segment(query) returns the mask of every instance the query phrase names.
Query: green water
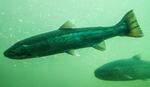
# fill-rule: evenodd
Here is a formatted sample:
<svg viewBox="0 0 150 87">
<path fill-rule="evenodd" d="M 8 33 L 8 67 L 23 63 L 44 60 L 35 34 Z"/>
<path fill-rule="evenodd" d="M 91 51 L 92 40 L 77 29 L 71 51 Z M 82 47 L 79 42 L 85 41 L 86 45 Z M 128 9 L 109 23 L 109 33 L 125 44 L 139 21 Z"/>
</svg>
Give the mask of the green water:
<svg viewBox="0 0 150 87">
<path fill-rule="evenodd" d="M 130 57 L 136 54 L 140 54 L 144 60 L 149 60 L 150 56 L 149 52 L 150 48 L 149 43 L 150 45 L 150 31 L 149 27 L 150 19 L 150 1 L 148 0 L 1 0 L 0 3 L 0 65 L 0 87 L 150 87 L 150 82 L 141 80 L 121 82 L 121 81 L 116 82 L 112 81 L 105 81 L 95 78 L 94 73 L 93 73 L 96 68 L 110 61 Z M 117 37 L 106 40 L 106 51 L 102 52 L 91 48 L 80 49 L 76 51 L 81 56 L 72 56 L 64 53 L 55 55 L 38 58 L 23 60 L 15 60 L 9 59 L 3 56 L 3 53 L 6 49 L 19 40 L 38 34 L 58 29 L 65 21 L 69 20 L 73 22 L 77 27 L 102 26 L 109 26 L 113 25 L 119 21 L 127 11 L 134 9 L 135 14 L 142 29 L 145 36 L 141 38 L 121 37 Z"/>
</svg>

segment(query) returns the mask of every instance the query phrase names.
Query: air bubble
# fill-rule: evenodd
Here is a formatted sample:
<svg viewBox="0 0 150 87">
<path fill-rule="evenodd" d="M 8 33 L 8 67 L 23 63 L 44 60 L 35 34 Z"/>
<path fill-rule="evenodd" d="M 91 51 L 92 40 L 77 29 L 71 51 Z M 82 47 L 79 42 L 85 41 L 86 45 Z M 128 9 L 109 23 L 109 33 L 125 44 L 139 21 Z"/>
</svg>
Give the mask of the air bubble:
<svg viewBox="0 0 150 87">
<path fill-rule="evenodd" d="M 12 29 L 11 27 L 7 30 L 12 31 L 13 27 Z"/>
<path fill-rule="evenodd" d="M 23 62 L 23 64 L 27 64 L 27 62 Z"/>
<path fill-rule="evenodd" d="M 14 64 L 13 67 L 16 67 L 18 65 Z"/>
<path fill-rule="evenodd" d="M 49 14 L 46 16 L 50 17 L 52 15 Z"/>
<path fill-rule="evenodd" d="M 13 36 L 13 34 L 10 34 L 10 38 L 14 37 Z"/>
<path fill-rule="evenodd" d="M 0 14 L 3 15 L 5 15 L 5 12 L 1 12 Z"/>
<path fill-rule="evenodd" d="M 23 22 L 23 19 L 21 19 L 17 20 L 21 23 Z"/>
</svg>

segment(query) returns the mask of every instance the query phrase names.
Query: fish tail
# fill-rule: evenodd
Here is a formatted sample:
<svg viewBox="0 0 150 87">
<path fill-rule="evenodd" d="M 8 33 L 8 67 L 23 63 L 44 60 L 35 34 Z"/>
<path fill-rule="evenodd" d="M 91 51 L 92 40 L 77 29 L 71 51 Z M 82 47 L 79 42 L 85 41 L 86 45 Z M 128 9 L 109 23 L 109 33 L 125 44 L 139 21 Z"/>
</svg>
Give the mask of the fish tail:
<svg viewBox="0 0 150 87">
<path fill-rule="evenodd" d="M 128 30 L 128 32 L 124 35 L 132 37 L 142 37 L 143 35 L 143 33 L 140 27 L 134 14 L 133 10 L 130 11 L 125 15 L 121 21 L 122 22 L 117 23 L 119 24 L 123 24 L 122 23 L 126 24 L 126 26 Z"/>
</svg>

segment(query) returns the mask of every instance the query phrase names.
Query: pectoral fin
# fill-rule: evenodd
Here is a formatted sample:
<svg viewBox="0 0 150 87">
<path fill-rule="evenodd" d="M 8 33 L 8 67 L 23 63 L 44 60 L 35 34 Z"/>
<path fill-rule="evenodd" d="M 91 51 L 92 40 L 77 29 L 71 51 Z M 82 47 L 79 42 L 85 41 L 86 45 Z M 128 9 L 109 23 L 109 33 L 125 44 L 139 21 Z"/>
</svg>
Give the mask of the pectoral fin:
<svg viewBox="0 0 150 87">
<path fill-rule="evenodd" d="M 105 42 L 104 41 L 102 42 L 101 43 L 94 46 L 92 47 L 94 48 L 101 51 L 104 51 L 106 48 Z"/>
<path fill-rule="evenodd" d="M 65 22 L 59 29 L 60 30 L 66 30 L 71 29 L 76 25 L 73 24 L 69 21 Z"/>
<path fill-rule="evenodd" d="M 133 77 L 128 75 L 124 75 L 125 78 L 131 80 L 133 79 Z"/>
<path fill-rule="evenodd" d="M 66 53 L 74 56 L 79 56 L 79 54 L 77 54 L 75 50 L 70 50 L 66 51 Z"/>
</svg>

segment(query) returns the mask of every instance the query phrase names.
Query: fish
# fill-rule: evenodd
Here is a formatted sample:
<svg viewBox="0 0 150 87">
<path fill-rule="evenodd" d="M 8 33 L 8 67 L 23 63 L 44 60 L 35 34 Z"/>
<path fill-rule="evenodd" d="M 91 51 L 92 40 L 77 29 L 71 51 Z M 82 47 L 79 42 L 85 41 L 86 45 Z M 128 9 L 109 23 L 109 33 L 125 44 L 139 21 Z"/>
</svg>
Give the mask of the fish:
<svg viewBox="0 0 150 87">
<path fill-rule="evenodd" d="M 65 22 L 59 29 L 52 31 L 44 33 L 27 38 L 17 42 L 6 50 L 3 54 L 5 55 L 3 56 L 13 59 L 20 59 L 35 58 L 45 56 L 52 55 L 60 53 L 67 53 L 71 55 L 76 55 L 76 51 L 74 50 L 87 47 L 92 47 L 98 50 L 104 51 L 106 48 L 104 40 L 117 36 L 125 36 L 138 38 L 143 36 L 143 33 L 138 23 L 134 13 L 133 10 L 128 11 L 126 14 L 117 24 L 107 27 L 100 27 L 102 26 L 94 27 L 82 27 L 80 28 L 74 27 L 75 25 L 69 21 Z"/>
<path fill-rule="evenodd" d="M 122 59 L 110 62 L 103 65 L 95 70 L 94 73 L 95 77 L 102 80 L 111 81 L 126 81 L 141 80 L 146 80 L 150 79 L 150 61 L 146 61 L 141 59 L 140 55 L 136 55 L 130 58 Z"/>
</svg>

